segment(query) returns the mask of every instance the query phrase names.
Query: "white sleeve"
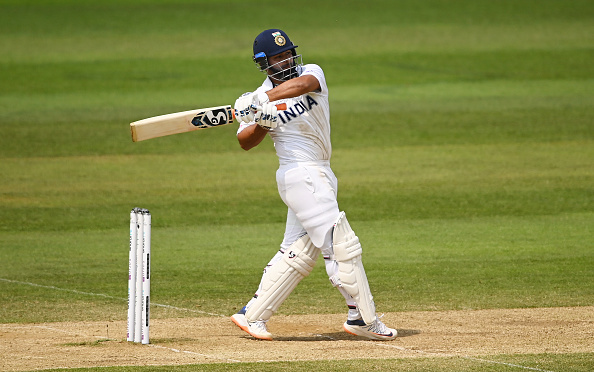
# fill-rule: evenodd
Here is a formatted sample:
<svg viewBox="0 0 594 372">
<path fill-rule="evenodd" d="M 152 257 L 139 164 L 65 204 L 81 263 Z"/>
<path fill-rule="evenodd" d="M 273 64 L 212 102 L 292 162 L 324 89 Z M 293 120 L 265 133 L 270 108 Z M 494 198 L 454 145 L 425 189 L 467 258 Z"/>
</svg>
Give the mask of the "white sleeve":
<svg viewBox="0 0 594 372">
<path fill-rule="evenodd" d="M 241 122 L 237 131 L 237 135 L 243 131 L 243 130 L 252 125 L 256 125 L 256 123 L 254 122 L 247 123 L 243 122 Z"/>
<path fill-rule="evenodd" d="M 300 76 L 307 75 L 311 75 L 317 78 L 320 84 L 320 94 L 324 95 L 328 95 L 328 90 L 326 82 L 324 73 L 321 67 L 315 64 L 307 64 L 303 66 Z"/>
</svg>

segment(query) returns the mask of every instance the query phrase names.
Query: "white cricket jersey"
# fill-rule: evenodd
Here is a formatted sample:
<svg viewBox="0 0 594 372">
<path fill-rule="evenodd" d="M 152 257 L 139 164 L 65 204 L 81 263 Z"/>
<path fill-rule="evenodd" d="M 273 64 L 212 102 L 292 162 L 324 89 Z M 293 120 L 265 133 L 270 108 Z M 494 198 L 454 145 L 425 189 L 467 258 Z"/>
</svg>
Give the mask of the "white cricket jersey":
<svg viewBox="0 0 594 372">
<path fill-rule="evenodd" d="M 328 96 L 328 90 L 323 71 L 318 65 L 311 64 L 298 67 L 299 76 L 306 75 L 312 75 L 318 79 L 320 86 L 320 92 L 312 92 L 293 98 L 278 100 L 274 104 L 287 103 L 287 109 L 283 111 L 278 110 L 278 127 L 269 131 L 275 147 L 281 165 L 296 162 L 304 162 L 326 160 L 330 160 L 331 154 L 330 125 L 330 114 Z M 270 79 L 266 78 L 263 84 L 254 93 L 266 92 L 274 87 Z M 238 133 L 248 126 L 255 123 L 242 123 L 238 129 Z"/>
</svg>

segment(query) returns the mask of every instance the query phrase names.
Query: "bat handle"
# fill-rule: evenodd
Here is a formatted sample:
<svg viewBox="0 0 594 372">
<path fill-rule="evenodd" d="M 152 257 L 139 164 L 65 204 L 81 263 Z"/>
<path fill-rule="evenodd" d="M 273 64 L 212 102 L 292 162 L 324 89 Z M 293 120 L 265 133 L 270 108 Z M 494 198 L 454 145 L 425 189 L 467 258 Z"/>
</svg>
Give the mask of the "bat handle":
<svg viewBox="0 0 594 372">
<path fill-rule="evenodd" d="M 276 105 L 277 110 L 286 110 L 287 108 L 287 107 L 286 103 L 281 103 Z M 235 119 L 236 115 L 235 114 L 235 110 L 232 110 L 233 119 Z"/>
</svg>

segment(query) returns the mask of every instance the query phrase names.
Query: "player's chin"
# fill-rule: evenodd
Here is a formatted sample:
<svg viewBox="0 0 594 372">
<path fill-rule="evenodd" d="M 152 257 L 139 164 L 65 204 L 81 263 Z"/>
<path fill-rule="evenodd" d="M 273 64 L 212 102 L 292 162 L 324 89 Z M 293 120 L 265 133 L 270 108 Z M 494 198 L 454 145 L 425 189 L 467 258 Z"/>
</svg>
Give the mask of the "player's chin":
<svg viewBox="0 0 594 372">
<path fill-rule="evenodd" d="M 291 68 L 282 71 L 278 73 L 273 76 L 278 80 L 284 82 L 292 79 L 298 77 L 298 74 L 296 68 Z"/>
<path fill-rule="evenodd" d="M 283 72 L 287 75 L 286 79 L 289 80 L 298 77 L 298 75 L 296 67 L 293 67 L 288 70 L 286 70 Z"/>
</svg>

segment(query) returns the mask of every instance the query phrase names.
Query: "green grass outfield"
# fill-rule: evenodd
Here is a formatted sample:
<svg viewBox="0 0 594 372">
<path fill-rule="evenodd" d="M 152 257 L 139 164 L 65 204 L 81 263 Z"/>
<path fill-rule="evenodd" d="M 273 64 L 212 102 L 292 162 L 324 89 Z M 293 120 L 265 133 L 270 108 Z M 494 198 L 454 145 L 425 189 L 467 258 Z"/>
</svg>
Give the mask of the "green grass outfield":
<svg viewBox="0 0 594 372">
<path fill-rule="evenodd" d="M 591 306 L 594 301 L 594 2 L 587 0 L 554 0 L 304 1 L 280 4 L 272 1 L 153 1 L 0 0 L 0 323 L 18 323 L 124 319 L 127 290 L 128 219 L 131 207 L 147 207 L 153 214 L 152 298 L 162 304 L 231 315 L 248 300 L 282 237 L 286 210 L 277 194 L 274 176 L 277 160 L 270 140 L 246 154 L 235 140 L 235 125 L 132 144 L 127 123 L 154 115 L 231 103 L 241 94 L 258 86 L 263 78 L 251 61 L 251 41 L 264 28 L 281 27 L 289 34 L 306 62 L 323 66 L 330 91 L 333 132 L 333 167 L 339 179 L 339 203 L 364 245 L 366 268 L 380 312 L 573 306 Z M 593 354 L 503 355 L 490 358 L 505 364 L 486 364 L 471 360 L 445 359 L 392 360 L 399 370 L 513 371 L 512 363 L 558 371 L 588 371 L 594 369 Z M 329 285 L 322 264 L 301 284 L 278 312 L 284 314 L 343 313 L 344 301 Z M 246 369 L 326 370 L 352 368 L 355 361 L 245 365 Z M 366 370 L 386 367 L 381 361 L 365 361 Z M 159 368 L 113 368 L 109 371 L 155 371 Z M 154 309 L 153 317 L 168 316 L 166 310 Z M 218 365 L 214 370 L 233 369 L 233 365 Z"/>
</svg>

